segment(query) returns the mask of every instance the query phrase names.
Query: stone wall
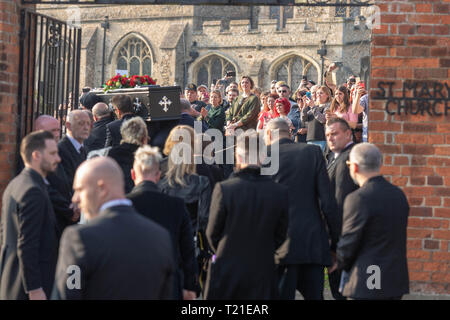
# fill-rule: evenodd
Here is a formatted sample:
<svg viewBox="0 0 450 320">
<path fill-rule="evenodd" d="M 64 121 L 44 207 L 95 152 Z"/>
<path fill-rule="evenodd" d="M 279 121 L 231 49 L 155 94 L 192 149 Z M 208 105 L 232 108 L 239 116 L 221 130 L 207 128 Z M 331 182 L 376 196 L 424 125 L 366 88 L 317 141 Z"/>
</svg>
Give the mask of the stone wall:
<svg viewBox="0 0 450 320">
<path fill-rule="evenodd" d="M 153 53 L 152 75 L 162 85 L 182 84 L 193 79 L 193 72 L 203 56 L 215 52 L 231 59 L 237 66 L 238 75 L 250 73 L 252 66 L 261 65 L 261 76 L 258 85 L 267 88 L 273 76 L 271 66 L 288 53 L 300 55 L 315 63 L 320 78 L 320 58 L 316 52 L 322 39 L 327 40 L 328 53 L 326 57 L 326 66 L 332 61 L 342 61 L 350 67 L 341 69 L 338 74 L 338 79 L 343 82 L 353 69 L 358 72 L 360 68 L 359 58 L 354 55 L 369 56 L 369 46 L 368 42 L 370 33 L 367 29 L 357 30 L 353 28 L 353 22 L 342 18 L 334 18 L 334 8 L 323 7 L 305 8 L 301 7 L 295 8 L 293 18 L 287 19 L 285 30 L 279 30 L 277 19 L 269 19 L 269 7 L 254 7 L 253 13 L 260 15 L 254 18 L 257 24 L 250 28 L 250 8 L 245 6 L 232 7 L 202 6 L 139 6 L 139 11 L 130 6 L 81 6 L 81 20 L 83 32 L 83 38 L 92 36 L 92 29 L 97 28 L 96 41 L 95 63 L 87 63 L 80 85 L 99 86 L 101 81 L 103 29 L 99 26 L 107 14 L 111 26 L 106 35 L 106 53 L 105 80 L 113 75 L 115 70 L 115 56 L 118 42 L 130 32 L 140 35 L 147 39 Z M 178 45 L 167 50 L 166 40 L 173 24 L 186 26 L 182 39 L 174 39 Z M 67 19 L 68 6 L 39 6 L 39 12 L 63 19 Z M 197 43 L 198 58 L 193 62 L 189 56 L 193 42 Z M 184 75 L 185 66 L 189 74 Z M 90 51 L 95 43 L 91 41 Z"/>
</svg>

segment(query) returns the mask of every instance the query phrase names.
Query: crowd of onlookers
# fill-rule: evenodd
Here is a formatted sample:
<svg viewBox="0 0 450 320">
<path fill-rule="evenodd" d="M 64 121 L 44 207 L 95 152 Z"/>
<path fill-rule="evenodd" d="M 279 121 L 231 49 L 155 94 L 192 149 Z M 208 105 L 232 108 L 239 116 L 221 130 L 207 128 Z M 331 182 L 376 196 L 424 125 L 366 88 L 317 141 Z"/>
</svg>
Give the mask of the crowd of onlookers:
<svg viewBox="0 0 450 320">
<path fill-rule="evenodd" d="M 205 85 L 188 84 L 180 101 L 180 119 L 151 130 L 143 118 L 137 116 L 131 98 L 123 94 L 114 95 L 111 101 L 112 109 L 91 92 L 82 94 L 79 109 L 70 111 L 62 124 L 50 115 L 42 115 L 36 119 L 33 131 L 21 143 L 22 171 L 9 185 L 3 196 L 1 246 L 0 299 L 197 299 L 294 299 L 297 290 L 307 299 L 323 299 L 325 267 L 334 299 L 396 299 L 408 292 L 406 257 L 406 220 L 409 208 L 403 193 L 380 176 L 382 157 L 378 149 L 367 141 L 368 97 L 365 85 L 352 75 L 344 85 L 333 83 L 334 63 L 324 75 L 325 86 L 304 78 L 298 88 L 291 89 L 286 82 L 273 80 L 268 91 L 257 87 L 250 76 L 242 76 L 237 84 L 226 76 L 208 89 Z M 235 136 L 234 158 L 231 162 L 215 163 L 214 156 L 229 147 L 222 141 L 223 149 L 206 154 L 208 143 L 203 138 L 200 152 L 194 152 L 198 134 L 193 127 L 218 130 L 225 136 Z M 279 168 L 271 177 L 262 175 L 263 163 L 251 160 L 255 140 L 257 148 L 267 147 L 269 154 L 278 152 Z M 382 270 L 381 290 L 366 288 L 366 267 L 377 264 Z M 65 127 L 66 135 L 61 139 L 61 127 Z"/>
</svg>

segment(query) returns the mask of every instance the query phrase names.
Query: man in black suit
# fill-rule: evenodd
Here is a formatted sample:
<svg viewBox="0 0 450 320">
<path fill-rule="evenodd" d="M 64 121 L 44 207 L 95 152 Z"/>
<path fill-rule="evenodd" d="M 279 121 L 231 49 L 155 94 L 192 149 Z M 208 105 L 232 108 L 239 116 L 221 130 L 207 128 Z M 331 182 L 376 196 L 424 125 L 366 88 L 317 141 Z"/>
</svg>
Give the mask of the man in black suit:
<svg viewBox="0 0 450 320">
<path fill-rule="evenodd" d="M 74 182 L 74 195 L 73 200 L 80 208 L 87 219 L 87 224 L 67 227 L 62 237 L 57 268 L 53 298 L 76 300 L 93 299 L 107 300 L 118 299 L 173 299 L 173 274 L 175 269 L 172 245 L 169 233 L 161 226 L 137 213 L 133 207 L 131 201 L 125 198 L 123 172 L 114 160 L 108 157 L 97 157 L 83 163 L 77 171 Z"/>
<path fill-rule="evenodd" d="M 111 122 L 106 125 L 106 139 L 104 147 L 117 146 L 120 144 L 122 136 L 121 137 L 120 129 L 123 121 L 127 120 L 135 116 L 132 99 L 127 95 L 117 95 L 112 98 L 111 103 L 113 105 L 115 113 L 118 119 Z"/>
<path fill-rule="evenodd" d="M 377 147 L 368 143 L 355 145 L 350 154 L 349 164 L 351 177 L 357 182 L 360 188 L 347 196 L 344 205 L 344 217 L 342 235 L 338 243 L 337 252 L 337 267 L 347 272 L 348 280 L 343 286 L 343 295 L 352 299 L 399 299 L 409 292 L 409 283 L 406 251 L 407 233 L 407 226 L 409 211 L 408 201 L 402 190 L 385 180 L 380 174 L 380 169 L 382 162 L 382 155 Z"/>
<path fill-rule="evenodd" d="M 358 185 L 354 183 L 350 175 L 346 162 L 348 160 L 350 152 L 354 145 L 351 129 L 346 120 L 339 118 L 333 118 L 327 121 L 326 128 L 326 134 L 327 144 L 331 152 L 329 155 L 327 169 L 331 184 L 332 193 L 335 197 L 337 205 L 337 210 L 339 226 L 339 236 L 342 229 L 343 206 L 346 196 L 357 189 Z M 346 299 L 339 293 L 339 286 L 341 275 L 339 270 L 332 272 L 328 269 L 330 287 L 333 297 L 337 300 L 341 300 Z"/>
<path fill-rule="evenodd" d="M 56 142 L 52 134 L 47 131 L 39 131 L 28 134 L 21 142 L 20 151 L 25 167 L 20 174 L 9 183 L 3 195 L 0 234 L 0 243 L 1 247 L 0 258 L 0 300 L 9 299 L 16 299 L 45 300 L 50 294 L 52 289 L 57 258 L 58 244 L 56 224 L 54 214 L 47 190 L 46 176 L 51 172 L 55 171 L 60 160 Z"/>
<path fill-rule="evenodd" d="M 61 158 L 61 163 L 63 167 L 70 186 L 72 186 L 75 173 L 78 167 L 86 158 L 87 154 L 85 149 L 83 143 L 88 137 L 91 129 L 89 115 L 83 110 L 73 110 L 67 115 L 66 126 L 67 132 L 65 137 L 58 143 L 59 154 Z"/>
<path fill-rule="evenodd" d="M 197 264 L 195 256 L 194 240 L 190 217 L 183 200 L 176 197 L 172 197 L 162 193 L 158 188 L 157 184 L 160 179 L 161 174 L 160 167 L 161 156 L 157 148 L 152 148 L 149 146 L 143 146 L 138 149 L 135 154 L 135 160 L 131 174 L 136 186 L 132 190 L 127 196 L 133 203 L 133 205 L 138 212 L 167 229 L 171 235 L 177 267 L 175 282 L 175 294 L 179 299 L 192 300 L 196 298 L 195 291 L 198 285 L 197 276 Z"/>
<path fill-rule="evenodd" d="M 265 130 L 265 136 L 266 144 L 271 146 L 271 153 L 276 152 L 276 148 L 279 147 L 279 168 L 277 173 L 272 176 L 273 180 L 289 188 L 289 225 L 288 238 L 283 245 L 277 252 L 276 259 L 278 263 L 280 296 L 281 299 L 295 299 L 296 289 L 302 294 L 305 300 L 323 300 L 324 266 L 332 266 L 331 250 L 335 251 L 339 233 L 335 202 L 331 192 L 330 184 L 321 150 L 318 146 L 294 143 L 290 137 L 288 124 L 284 119 L 278 118 L 270 121 Z"/>
<path fill-rule="evenodd" d="M 188 100 L 184 99 L 180 99 L 180 103 L 181 109 L 180 107 L 181 113 L 181 117 L 179 121 L 179 125 L 187 125 L 193 128 L 195 128 L 196 119 L 190 114 L 191 110 L 191 107 Z M 205 123 L 205 122 L 200 120 L 196 122 L 201 123 L 201 127 L 203 133 L 204 132 L 208 129 L 208 127 Z"/>
<path fill-rule="evenodd" d="M 272 181 L 269 176 L 262 176 L 259 163 L 251 163 L 253 156 L 257 155 L 258 150 L 251 150 L 251 146 L 258 138 L 254 131 L 247 133 L 242 133 L 238 138 L 236 150 L 236 166 L 238 170 L 234 175 L 227 180 L 216 184 L 211 201 L 209 220 L 206 231 L 208 241 L 215 254 L 210 264 L 205 291 L 205 299 L 237 299 L 241 300 L 254 299 L 272 299 L 277 297 L 276 272 L 274 258 L 275 250 L 282 244 L 286 237 L 288 222 L 288 192 L 287 188 Z"/>
<path fill-rule="evenodd" d="M 92 110 L 94 121 L 93 127 L 88 138 L 84 141 L 84 145 L 88 154 L 91 151 L 100 149 L 104 148 L 106 140 L 106 125 L 115 120 L 112 118 L 111 113 L 109 106 L 102 102 L 98 102 L 100 103 L 95 104 Z"/>
<path fill-rule="evenodd" d="M 57 169 L 53 172 L 51 172 L 46 176 L 49 183 L 48 191 L 55 215 L 58 228 L 58 239 L 59 239 L 65 227 L 77 223 L 80 216 L 80 211 L 76 208 L 74 208 L 71 201 L 72 195 L 72 185 L 70 185 L 67 178 L 63 167 L 61 163 L 58 163 Z M 34 131 L 45 130 L 52 133 L 56 142 L 58 143 L 60 138 L 60 124 L 58 120 L 51 116 L 47 115 L 41 115 L 35 120 Z"/>
</svg>

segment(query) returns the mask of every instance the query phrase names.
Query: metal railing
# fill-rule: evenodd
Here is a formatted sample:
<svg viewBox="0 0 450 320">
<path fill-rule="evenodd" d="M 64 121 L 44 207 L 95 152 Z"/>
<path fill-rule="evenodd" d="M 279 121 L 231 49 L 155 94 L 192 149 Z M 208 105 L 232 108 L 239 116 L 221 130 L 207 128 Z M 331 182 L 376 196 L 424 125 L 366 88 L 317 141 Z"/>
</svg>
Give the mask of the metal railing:
<svg viewBox="0 0 450 320">
<path fill-rule="evenodd" d="M 23 9 L 21 15 L 19 82 L 18 113 L 19 117 L 18 132 L 18 145 L 24 136 L 33 130 L 33 122 L 39 115 L 46 114 L 59 119 L 62 127 L 64 118 L 70 108 L 76 108 L 78 104 L 80 59 L 81 37 L 81 29 L 50 17 Z"/>
</svg>

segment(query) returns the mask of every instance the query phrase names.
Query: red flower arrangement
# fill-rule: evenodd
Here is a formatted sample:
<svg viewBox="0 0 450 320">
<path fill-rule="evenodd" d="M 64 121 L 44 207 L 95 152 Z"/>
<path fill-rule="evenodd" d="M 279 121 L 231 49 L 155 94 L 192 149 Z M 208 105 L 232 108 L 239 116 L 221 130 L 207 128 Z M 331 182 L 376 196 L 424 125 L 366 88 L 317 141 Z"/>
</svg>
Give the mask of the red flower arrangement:
<svg viewBox="0 0 450 320">
<path fill-rule="evenodd" d="M 112 90 L 122 88 L 133 88 L 137 86 L 146 85 L 155 85 L 157 81 L 153 79 L 147 75 L 140 76 L 136 75 L 129 77 L 123 76 L 118 74 L 106 82 L 103 86 L 104 91 Z"/>
</svg>

